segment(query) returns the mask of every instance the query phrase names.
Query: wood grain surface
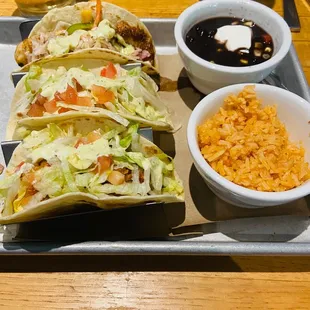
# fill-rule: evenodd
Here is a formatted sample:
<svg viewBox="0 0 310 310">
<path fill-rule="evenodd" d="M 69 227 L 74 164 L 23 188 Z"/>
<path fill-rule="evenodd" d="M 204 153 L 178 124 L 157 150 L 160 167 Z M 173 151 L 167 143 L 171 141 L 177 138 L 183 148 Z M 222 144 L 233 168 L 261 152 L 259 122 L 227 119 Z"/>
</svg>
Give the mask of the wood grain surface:
<svg viewBox="0 0 310 310">
<path fill-rule="evenodd" d="M 8 257 L 1 257 L 0 264 L 0 288 L 1 292 L 0 309 L 88 309 L 92 308 L 101 309 L 310 309 L 310 268 L 309 257 L 218 257 L 128 256 L 106 256 L 46 257 L 42 256 L 32 257 Z"/>
<path fill-rule="evenodd" d="M 0 261 L 0 309 L 87 309 L 91 308 L 102 309 L 270 309 L 310 309 L 310 259 L 306 257 L 210 257 L 140 256 L 91 256 L 51 256 L 1 256 Z M 141 17 L 176 17 L 195 0 L 177 0 L 173 1 L 161 0 L 113 0 L 112 2 L 124 7 Z M 310 82 L 310 8 L 306 0 L 295 0 L 301 22 L 301 32 L 293 35 L 295 45 L 306 76 Z M 0 0 L 0 16 L 20 15 L 13 0 Z M 264 0 L 266 4 L 281 14 L 283 9 L 281 0 Z"/>
</svg>

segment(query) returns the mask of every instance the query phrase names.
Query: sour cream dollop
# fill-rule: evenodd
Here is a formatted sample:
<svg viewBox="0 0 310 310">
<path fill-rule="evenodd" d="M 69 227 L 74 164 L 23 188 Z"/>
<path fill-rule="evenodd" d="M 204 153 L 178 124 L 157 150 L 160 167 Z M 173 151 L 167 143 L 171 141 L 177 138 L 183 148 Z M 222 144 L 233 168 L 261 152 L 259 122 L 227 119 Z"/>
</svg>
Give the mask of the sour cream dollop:
<svg viewBox="0 0 310 310">
<path fill-rule="evenodd" d="M 214 38 L 221 43 L 225 44 L 227 50 L 234 52 L 234 51 L 242 48 L 246 49 L 250 49 L 251 47 L 252 33 L 252 29 L 246 26 L 240 25 L 228 25 L 218 28 Z"/>
</svg>

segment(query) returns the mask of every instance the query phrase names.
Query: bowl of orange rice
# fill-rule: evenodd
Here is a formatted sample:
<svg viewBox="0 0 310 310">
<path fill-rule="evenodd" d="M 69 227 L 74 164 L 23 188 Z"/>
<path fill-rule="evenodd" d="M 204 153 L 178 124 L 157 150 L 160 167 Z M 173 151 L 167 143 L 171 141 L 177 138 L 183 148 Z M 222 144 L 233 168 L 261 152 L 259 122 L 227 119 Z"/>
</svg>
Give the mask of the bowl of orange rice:
<svg viewBox="0 0 310 310">
<path fill-rule="evenodd" d="M 254 208 L 280 205 L 301 198 L 310 194 L 310 103 L 297 95 L 281 88 L 260 84 L 237 84 L 222 88 L 210 94 L 200 101 L 191 114 L 187 129 L 187 141 L 195 166 L 211 190 L 224 201 L 242 207 Z"/>
</svg>

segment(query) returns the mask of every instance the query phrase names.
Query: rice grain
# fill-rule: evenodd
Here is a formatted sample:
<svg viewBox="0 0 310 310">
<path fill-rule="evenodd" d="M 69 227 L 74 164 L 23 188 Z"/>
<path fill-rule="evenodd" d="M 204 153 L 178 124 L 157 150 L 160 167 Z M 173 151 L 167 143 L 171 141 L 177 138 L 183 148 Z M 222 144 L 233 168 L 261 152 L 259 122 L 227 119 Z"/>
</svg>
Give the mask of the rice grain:
<svg viewBox="0 0 310 310">
<path fill-rule="evenodd" d="M 305 160 L 305 151 L 301 143 L 295 144 L 290 141 L 284 124 L 278 119 L 276 106 L 262 106 L 256 95 L 254 86 L 248 85 L 237 95 L 229 95 L 224 101 L 224 106 L 220 108 L 217 114 L 203 122 L 198 128 L 198 140 L 201 153 L 212 168 L 225 178 L 237 184 L 254 190 L 270 192 L 286 191 L 302 184 L 310 178 L 309 164 Z"/>
</svg>

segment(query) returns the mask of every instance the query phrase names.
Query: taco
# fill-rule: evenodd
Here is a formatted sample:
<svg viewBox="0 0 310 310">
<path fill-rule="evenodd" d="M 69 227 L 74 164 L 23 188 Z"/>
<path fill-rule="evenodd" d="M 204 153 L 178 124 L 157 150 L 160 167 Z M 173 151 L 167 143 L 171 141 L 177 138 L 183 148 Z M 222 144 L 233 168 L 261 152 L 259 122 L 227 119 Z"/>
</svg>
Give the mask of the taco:
<svg viewBox="0 0 310 310">
<path fill-rule="evenodd" d="M 93 2 L 84 2 L 62 8 L 56 8 L 47 13 L 34 27 L 27 38 L 18 45 L 15 52 L 15 60 L 21 66 L 26 66 L 21 70 L 25 71 L 29 69 L 29 65 L 34 62 L 44 62 L 59 57 L 79 57 L 75 54 L 82 54 L 85 58 L 90 56 L 111 60 L 112 62 L 123 63 L 137 61 L 142 62 L 147 73 L 157 73 L 157 64 L 155 54 L 155 47 L 151 35 L 146 27 L 137 17 L 126 10 L 115 5 L 108 3 L 97 1 L 97 4 Z"/>
<path fill-rule="evenodd" d="M 72 66 L 67 68 L 63 66 L 55 68 L 32 65 L 30 70 L 17 85 L 11 108 L 11 114 L 8 128 L 7 139 L 11 139 L 17 123 L 21 125 L 35 123 L 46 124 L 59 118 L 64 119 L 84 115 L 108 116 L 125 126 L 131 121 L 137 122 L 144 126 L 151 127 L 157 130 L 172 130 L 173 128 L 169 113 L 165 105 L 160 99 L 157 93 L 158 88 L 155 82 L 139 67 L 129 70 L 124 69 L 119 65 L 110 63 L 104 67 L 88 68 L 79 62 L 79 66 Z M 89 60 L 90 67 L 93 62 Z"/>
<path fill-rule="evenodd" d="M 40 130 L 30 131 L 25 127 L 23 141 L 15 150 L 6 171 L 4 178 L 0 182 L 0 195 L 1 209 L 0 223 L 2 224 L 32 220 L 58 214 L 62 212 L 76 204 L 92 204 L 101 208 L 110 208 L 121 207 L 148 202 L 174 202 L 183 201 L 183 186 L 174 169 L 173 160 L 152 143 L 138 134 L 138 124 L 131 124 L 128 128 L 110 120 L 101 121 L 91 118 L 81 118 L 59 123 L 52 123 Z"/>
</svg>

